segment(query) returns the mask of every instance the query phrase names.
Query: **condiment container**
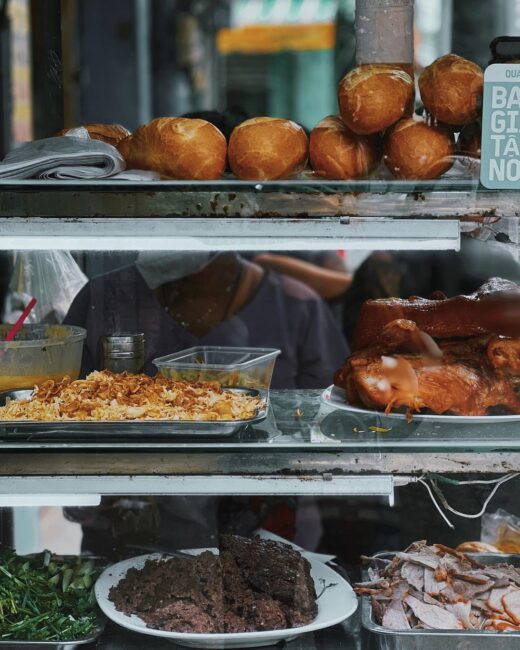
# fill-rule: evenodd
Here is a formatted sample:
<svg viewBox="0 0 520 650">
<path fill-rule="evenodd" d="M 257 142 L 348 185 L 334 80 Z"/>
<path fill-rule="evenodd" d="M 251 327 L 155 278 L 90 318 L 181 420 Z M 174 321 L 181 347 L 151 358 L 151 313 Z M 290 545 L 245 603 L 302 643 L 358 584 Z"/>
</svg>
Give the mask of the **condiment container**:
<svg viewBox="0 0 520 650">
<path fill-rule="evenodd" d="M 115 373 L 128 372 L 134 374 L 142 372 L 144 365 L 144 352 L 145 338 L 143 333 L 121 332 L 117 332 L 101 337 L 102 357 L 102 368 Z"/>
</svg>

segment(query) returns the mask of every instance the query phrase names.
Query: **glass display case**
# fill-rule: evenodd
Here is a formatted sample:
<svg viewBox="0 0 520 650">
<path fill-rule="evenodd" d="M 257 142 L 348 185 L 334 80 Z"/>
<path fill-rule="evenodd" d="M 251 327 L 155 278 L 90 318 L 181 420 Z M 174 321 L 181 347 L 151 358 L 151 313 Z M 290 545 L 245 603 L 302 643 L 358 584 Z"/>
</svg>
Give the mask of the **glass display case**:
<svg viewBox="0 0 520 650">
<path fill-rule="evenodd" d="M 0 110 L 0 146 L 8 156 L 0 166 L 0 298 L 4 303 L 0 365 L 3 375 L 0 416 L 0 646 L 159 650 L 175 644 L 202 648 L 239 648 L 286 644 L 289 649 L 354 649 L 515 648 L 519 638 L 520 472 L 520 186 L 489 190 L 480 182 L 480 132 L 483 78 L 490 43 L 515 17 L 498 2 L 477 2 L 469 18 L 464 2 L 399 0 L 159 2 L 12 2 L 0 3 L 0 29 L 10 33 L 11 48 L 0 49 L 0 64 L 14 76 L 13 111 Z M 44 356 L 62 324 L 83 329 L 83 363 L 43 378 L 20 353 L 27 341 Z M 144 341 L 137 374 L 112 373 L 100 342 L 108 335 L 127 337 L 113 358 L 135 360 L 132 340 Z M 305 141 L 304 161 L 293 161 L 299 140 L 279 141 L 274 123 L 239 143 L 242 126 L 257 115 L 271 116 Z M 200 346 L 218 349 L 207 371 L 205 355 L 186 366 L 164 367 L 161 358 Z M 185 119 L 172 144 L 153 131 L 161 114 Z M 90 620 L 83 631 L 64 631 L 65 618 L 50 618 L 53 593 L 60 607 L 75 606 L 67 621 Z M 348 95 L 374 79 L 357 118 Z M 478 125 L 478 153 L 462 148 L 466 124 Z M 251 347 L 270 354 L 268 367 L 250 369 Z M 216 139 L 189 144 L 196 119 Z M 468 119 L 445 117 L 466 92 Z M 106 125 L 127 131 L 117 143 L 95 134 Z M 401 127 L 426 129 L 418 139 L 396 143 Z M 517 66 L 514 37 L 498 65 Z M 377 118 L 391 121 L 372 130 L 359 126 L 379 107 Z M 199 172 L 220 156 L 218 173 Z M 33 76 L 28 103 L 23 82 L 29 70 Z M 32 150 L 16 141 L 32 130 Z M 339 139 L 317 143 L 320 129 Z M 30 104 L 33 120 L 24 124 L 24 104 Z M 392 550 L 392 564 L 373 555 Z M 315 125 L 330 112 L 338 122 Z M 453 51 L 461 60 L 437 63 Z M 403 92 L 398 117 L 388 119 Z M 231 347 L 237 363 L 224 362 Z M 509 568 L 489 569 L 500 560 Z"/>
</svg>

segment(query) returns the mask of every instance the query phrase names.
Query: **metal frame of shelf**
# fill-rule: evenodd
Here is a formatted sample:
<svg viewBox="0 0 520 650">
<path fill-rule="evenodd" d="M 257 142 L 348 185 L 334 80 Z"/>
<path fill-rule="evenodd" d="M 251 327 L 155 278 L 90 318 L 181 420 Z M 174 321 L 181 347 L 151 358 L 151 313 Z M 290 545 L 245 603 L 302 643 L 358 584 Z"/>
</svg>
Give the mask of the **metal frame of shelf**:
<svg viewBox="0 0 520 650">
<path fill-rule="evenodd" d="M 104 495 L 187 495 L 252 496 L 256 495 L 289 496 L 296 494 L 303 496 L 385 496 L 393 503 L 395 483 L 406 484 L 407 480 L 385 475 L 364 475 L 336 476 L 330 473 L 300 476 L 285 476 L 264 474 L 252 475 L 211 475 L 207 473 L 200 475 L 120 475 L 102 476 L 97 475 L 51 476 L 14 476 L 0 477 L 0 505 L 33 505 L 35 500 L 48 505 L 56 503 L 56 498 L 63 505 L 61 498 L 79 496 L 82 503 L 82 497 L 91 497 L 94 503 L 99 503 L 98 497 Z"/>
<path fill-rule="evenodd" d="M 170 218 L 140 218 L 128 219 L 105 217 L 95 217 L 87 219 L 43 218 L 36 217 L 22 218 L 0 218 L 0 250 L 89 250 L 93 251 L 172 250 L 235 250 L 242 251 L 265 250 L 360 249 L 372 249 L 400 250 L 412 248 L 424 250 L 460 250 L 460 223 L 456 220 L 409 220 L 378 217 L 373 219 L 337 217 L 298 219 L 283 218 L 261 219 L 238 219 Z"/>
<path fill-rule="evenodd" d="M 426 474 L 462 475 L 467 474 L 504 474 L 520 471 L 520 451 L 414 453 L 332 451 L 328 450 L 298 451 L 298 446 L 292 451 L 246 453 L 231 447 L 227 452 L 217 448 L 198 453 L 157 449 L 149 444 L 147 453 L 141 450 L 136 453 L 122 445 L 110 451 L 92 453 L 64 448 L 56 450 L 5 452 L 1 454 L 0 477 L 0 505 L 67 505 L 73 502 L 77 505 L 95 504 L 100 495 L 126 494 L 173 495 L 287 495 L 340 496 L 381 496 L 393 503 L 394 489 L 416 481 Z"/>
<path fill-rule="evenodd" d="M 359 181 L 323 181 L 312 177 L 307 179 L 258 183 L 231 179 L 216 181 L 162 181 L 135 183 L 109 180 L 99 181 L 0 181 L 0 249 L 134 250 L 166 248 L 176 250 L 318 250 L 345 248 L 356 249 L 459 250 L 459 233 L 483 239 L 496 239 L 519 247 L 520 206 L 517 193 L 486 190 L 474 179 L 448 177 L 433 181 L 401 181 L 382 179 Z"/>
</svg>

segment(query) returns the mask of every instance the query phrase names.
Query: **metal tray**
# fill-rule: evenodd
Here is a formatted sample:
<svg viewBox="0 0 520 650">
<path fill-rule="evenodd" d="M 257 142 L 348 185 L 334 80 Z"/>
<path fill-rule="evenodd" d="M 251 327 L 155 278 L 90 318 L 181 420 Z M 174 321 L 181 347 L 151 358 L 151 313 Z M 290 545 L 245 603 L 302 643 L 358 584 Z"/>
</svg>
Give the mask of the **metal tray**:
<svg viewBox="0 0 520 650">
<path fill-rule="evenodd" d="M 96 629 L 89 637 L 76 641 L 24 641 L 10 640 L 0 641 L 0 649 L 11 650 L 73 650 L 76 648 L 96 642 L 103 632 L 105 627 L 104 624 Z"/>
<path fill-rule="evenodd" d="M 85 440 L 111 440 L 123 438 L 155 439 L 174 438 L 228 437 L 237 433 L 246 427 L 259 423 L 266 419 L 268 408 L 267 403 L 265 408 L 260 409 L 254 417 L 246 420 L 190 421 L 139 420 L 131 421 L 65 421 L 61 422 L 31 421 L 0 421 L 0 440 L 25 440 L 29 441 L 40 440 L 69 440 L 72 436 L 74 441 Z M 7 399 L 21 400 L 29 398 L 33 391 L 30 390 L 0 392 L 0 406 L 5 405 Z M 258 390 L 246 388 L 227 388 L 223 390 L 235 393 L 240 393 L 256 397 L 260 394 Z"/>
<path fill-rule="evenodd" d="M 394 630 L 378 625 L 374 620 L 372 614 L 372 607 L 368 597 L 362 597 L 362 626 L 371 634 L 377 643 L 378 650 L 518 650 L 520 646 L 520 632 L 497 632 L 474 630 L 455 631 L 451 630 Z M 509 563 L 520 567 L 520 555 L 498 554 L 485 554 L 477 553 L 468 555 L 485 564 Z M 382 552 L 375 555 L 376 558 L 391 559 L 396 553 Z M 368 580 L 368 574 L 365 570 L 364 574 Z"/>
</svg>

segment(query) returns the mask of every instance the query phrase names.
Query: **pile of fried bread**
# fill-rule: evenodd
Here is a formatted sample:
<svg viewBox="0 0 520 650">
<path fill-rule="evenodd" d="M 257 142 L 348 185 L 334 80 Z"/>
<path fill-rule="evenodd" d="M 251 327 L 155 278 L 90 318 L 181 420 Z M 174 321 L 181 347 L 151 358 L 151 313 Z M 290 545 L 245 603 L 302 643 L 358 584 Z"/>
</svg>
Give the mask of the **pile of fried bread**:
<svg viewBox="0 0 520 650">
<path fill-rule="evenodd" d="M 479 65 L 455 54 L 445 54 L 424 69 L 418 80 L 418 87 L 425 110 L 425 116 L 414 116 L 415 78 L 412 64 L 375 63 L 363 64 L 349 71 L 338 85 L 338 115 L 330 115 L 319 121 L 308 136 L 303 127 L 291 120 L 266 116 L 253 117 L 237 125 L 229 136 L 229 143 L 219 128 L 206 120 L 181 117 L 159 117 L 131 132 L 119 124 L 85 124 L 91 138 L 103 140 L 118 148 L 129 168 L 153 170 L 165 178 L 193 180 L 212 180 L 221 178 L 228 166 L 236 178 L 244 180 L 271 180 L 291 178 L 308 168 L 308 161 L 316 176 L 327 179 L 344 180 L 369 177 L 383 162 L 393 176 L 402 179 L 435 179 L 451 169 L 457 153 L 468 158 L 480 158 L 481 127 L 480 122 L 484 74 Z M 461 132 L 456 143 L 455 134 Z"/>
</svg>

